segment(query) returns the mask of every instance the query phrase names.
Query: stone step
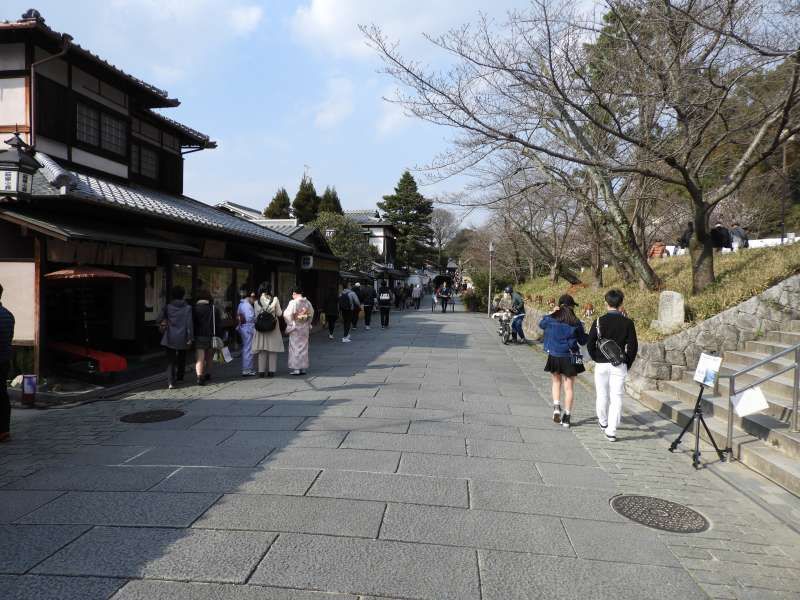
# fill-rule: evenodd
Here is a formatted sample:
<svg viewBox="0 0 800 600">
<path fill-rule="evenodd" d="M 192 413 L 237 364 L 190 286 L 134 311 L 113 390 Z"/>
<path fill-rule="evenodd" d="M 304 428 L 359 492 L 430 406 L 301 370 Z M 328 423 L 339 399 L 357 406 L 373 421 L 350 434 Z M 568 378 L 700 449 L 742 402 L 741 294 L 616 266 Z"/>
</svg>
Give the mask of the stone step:
<svg viewBox="0 0 800 600">
<path fill-rule="evenodd" d="M 791 347 L 793 345 L 780 342 L 769 341 L 762 338 L 763 339 L 745 342 L 745 350 L 749 352 L 753 352 L 771 355 L 781 352 Z"/>
<path fill-rule="evenodd" d="M 800 320 L 794 320 L 790 321 L 788 329 L 791 331 L 800 332 Z"/>
<path fill-rule="evenodd" d="M 760 386 L 765 395 L 773 396 L 780 404 L 790 405 L 793 399 L 794 371 L 792 370 L 780 375 L 775 375 L 769 380 L 761 384 Z M 769 370 L 760 367 L 736 377 L 736 387 L 739 389 L 764 377 L 775 374 L 775 370 Z M 725 364 L 720 374 L 739 371 L 748 367 L 746 365 L 730 362 Z M 729 379 L 720 376 L 718 389 L 722 395 L 728 394 Z"/>
<path fill-rule="evenodd" d="M 774 341 L 780 343 L 792 345 L 800 344 L 800 332 L 786 331 L 779 330 L 777 331 L 772 331 L 768 332 L 765 339 L 768 341 Z"/>
<path fill-rule="evenodd" d="M 800 463 L 797 459 L 787 456 L 763 441 L 735 427 L 732 446 L 734 457 L 748 467 L 796 495 L 800 496 Z M 675 398 L 668 392 L 649 390 L 641 393 L 639 402 L 645 406 L 668 418 L 680 426 L 684 426 L 691 417 L 694 405 Z M 727 428 L 725 421 L 706 414 L 706 422 L 716 442 L 723 450 L 726 446 Z M 693 434 L 687 433 L 682 442 L 683 448 L 690 448 L 693 441 Z M 712 450 L 710 458 L 706 456 L 706 460 L 718 460 Z M 706 439 L 706 433 L 701 429 L 701 438 Z M 704 449 L 704 454 L 708 455 L 708 451 Z"/>
<path fill-rule="evenodd" d="M 771 355 L 761 353 L 742 351 L 726 351 L 724 355 L 723 368 L 725 368 L 728 364 L 733 363 L 744 366 L 749 366 L 766 359 Z M 765 371 L 776 372 L 794 362 L 787 357 L 782 357 L 759 367 Z"/>
</svg>

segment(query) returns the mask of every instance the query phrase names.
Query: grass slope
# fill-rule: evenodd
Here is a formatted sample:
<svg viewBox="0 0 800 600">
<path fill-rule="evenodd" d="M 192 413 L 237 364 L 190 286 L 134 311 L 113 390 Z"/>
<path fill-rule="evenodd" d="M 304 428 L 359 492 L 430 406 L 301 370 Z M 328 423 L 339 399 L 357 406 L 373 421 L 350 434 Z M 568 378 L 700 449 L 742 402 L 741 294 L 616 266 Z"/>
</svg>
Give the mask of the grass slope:
<svg viewBox="0 0 800 600">
<path fill-rule="evenodd" d="M 652 262 L 654 268 L 664 283 L 664 289 L 682 293 L 687 301 L 687 316 L 691 322 L 701 321 L 738 304 L 791 276 L 800 273 L 800 242 L 794 244 L 770 248 L 754 249 L 714 256 L 717 282 L 698 295 L 691 296 L 691 270 L 688 256 L 657 259 Z M 604 311 L 605 304 L 603 298 L 604 291 L 615 286 L 625 292 L 625 307 L 630 317 L 635 321 L 640 339 L 647 341 L 662 339 L 663 335 L 649 328 L 651 321 L 657 318 L 659 294 L 624 285 L 613 268 L 606 268 L 604 272 L 604 289 L 598 290 L 591 289 L 591 273 L 587 270 L 582 275 L 582 279 L 590 287 L 578 289 L 573 295 L 581 307 L 587 303 L 592 303 L 597 311 Z M 541 294 L 545 302 L 568 291 L 570 285 L 562 280 L 554 284 L 544 277 L 524 283 L 518 290 L 526 296 L 526 303 L 536 306 L 532 299 Z"/>
</svg>

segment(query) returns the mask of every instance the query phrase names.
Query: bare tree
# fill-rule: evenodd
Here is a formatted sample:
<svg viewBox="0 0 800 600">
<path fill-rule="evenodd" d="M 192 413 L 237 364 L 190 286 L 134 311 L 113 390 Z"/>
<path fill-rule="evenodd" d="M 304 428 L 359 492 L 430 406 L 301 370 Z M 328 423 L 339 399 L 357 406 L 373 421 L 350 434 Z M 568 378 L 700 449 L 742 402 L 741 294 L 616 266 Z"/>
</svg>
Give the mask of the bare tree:
<svg viewBox="0 0 800 600">
<path fill-rule="evenodd" d="M 459 222 L 454 213 L 450 210 L 439 208 L 435 208 L 432 213 L 430 225 L 433 235 L 433 240 L 438 256 L 438 266 L 442 268 L 442 253 L 444 248 L 455 236 L 459 228 Z"/>
<path fill-rule="evenodd" d="M 411 92 L 398 99 L 412 115 L 459 131 L 452 150 L 436 162 L 444 175 L 473 167 L 494 153 L 510 149 L 534 161 L 546 156 L 564 162 L 555 176 L 567 181 L 590 180 L 599 210 L 587 204 L 593 222 L 606 233 L 620 263 L 653 289 L 660 282 L 647 262 L 621 197 L 638 176 L 683 189 L 691 207 L 696 232 L 691 247 L 694 292 L 698 292 L 714 281 L 713 255 L 708 220 L 717 204 L 737 191 L 753 169 L 773 154 L 798 130 L 800 12 L 789 2 L 772 10 L 772 3 L 753 0 L 709 0 L 687 3 L 647 0 L 607 0 L 604 20 L 579 16 L 570 3 L 533 2 L 528 10 L 511 13 L 502 31 L 485 19 L 429 40 L 454 58 L 455 66 L 444 72 L 435 72 L 404 58 L 376 27 L 363 30 L 385 62 L 387 71 Z"/>
</svg>

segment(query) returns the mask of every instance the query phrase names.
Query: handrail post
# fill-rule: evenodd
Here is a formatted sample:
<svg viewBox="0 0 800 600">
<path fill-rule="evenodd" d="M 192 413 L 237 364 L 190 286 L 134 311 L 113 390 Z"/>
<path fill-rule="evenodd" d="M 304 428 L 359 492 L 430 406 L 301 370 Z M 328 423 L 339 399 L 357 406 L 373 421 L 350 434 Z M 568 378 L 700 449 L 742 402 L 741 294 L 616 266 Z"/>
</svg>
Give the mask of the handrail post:
<svg viewBox="0 0 800 600">
<path fill-rule="evenodd" d="M 792 417 L 793 421 L 793 426 L 792 428 L 794 433 L 798 433 L 800 430 L 800 415 L 798 415 L 798 405 L 800 401 L 800 347 L 799 345 L 795 351 L 794 381 L 793 394 L 793 413 Z"/>
<path fill-rule="evenodd" d="M 734 414 L 734 408 L 732 400 L 735 395 L 735 375 L 729 376 L 728 395 L 728 410 L 727 435 L 727 442 L 726 453 L 728 462 L 732 462 L 734 460 L 733 449 Z"/>
</svg>

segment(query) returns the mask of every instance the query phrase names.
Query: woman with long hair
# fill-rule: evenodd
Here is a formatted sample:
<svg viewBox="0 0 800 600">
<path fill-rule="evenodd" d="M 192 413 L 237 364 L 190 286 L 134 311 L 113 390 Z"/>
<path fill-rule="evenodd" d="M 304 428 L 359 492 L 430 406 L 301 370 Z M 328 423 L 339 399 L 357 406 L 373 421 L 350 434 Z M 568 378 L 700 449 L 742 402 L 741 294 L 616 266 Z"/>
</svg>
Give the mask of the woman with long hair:
<svg viewBox="0 0 800 600">
<path fill-rule="evenodd" d="M 286 332 L 289 336 L 289 346 L 288 365 L 291 375 L 303 375 L 309 367 L 309 336 L 314 314 L 314 310 L 310 302 L 304 296 L 301 288 L 293 288 L 292 293 L 292 298 L 283 314 L 287 324 Z"/>
<path fill-rule="evenodd" d="M 548 355 L 544 370 L 550 373 L 552 381 L 553 419 L 555 423 L 561 423 L 564 427 L 569 428 L 574 398 L 574 381 L 576 376 L 585 371 L 579 346 L 587 343 L 588 337 L 581 322 L 575 314 L 574 309 L 576 305 L 575 300 L 570 295 L 566 294 L 559 297 L 558 304 L 552 313 L 541 320 L 539 326 L 544 332 L 544 348 Z M 560 401 L 562 386 L 564 390 L 564 410 L 562 414 Z"/>
<path fill-rule="evenodd" d="M 197 384 L 203 386 L 211 377 L 211 369 L 213 353 L 212 342 L 213 338 L 221 328 L 219 324 L 222 318 L 218 309 L 214 304 L 211 293 L 207 289 L 203 288 L 196 293 L 197 299 L 193 308 L 193 319 L 194 341 L 196 356 L 196 368 Z"/>
<path fill-rule="evenodd" d="M 252 354 L 257 357 L 257 367 L 258 377 L 262 378 L 266 376 L 272 378 L 275 374 L 277 366 L 277 354 L 284 352 L 284 345 L 278 321 L 281 314 L 281 306 L 277 296 L 273 296 L 270 284 L 263 281 L 259 286 L 254 306 L 256 322 L 262 312 L 266 312 L 274 317 L 274 325 L 270 331 L 260 331 L 254 327 L 254 335 L 251 348 Z"/>
</svg>

